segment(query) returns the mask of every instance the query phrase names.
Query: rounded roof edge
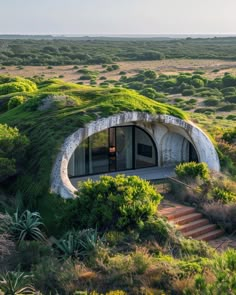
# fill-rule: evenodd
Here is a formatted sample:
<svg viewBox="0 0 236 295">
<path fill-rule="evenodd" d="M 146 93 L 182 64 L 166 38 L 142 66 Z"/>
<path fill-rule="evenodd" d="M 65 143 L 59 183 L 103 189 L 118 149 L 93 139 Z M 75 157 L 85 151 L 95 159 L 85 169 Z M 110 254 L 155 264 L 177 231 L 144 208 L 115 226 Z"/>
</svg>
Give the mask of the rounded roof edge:
<svg viewBox="0 0 236 295">
<path fill-rule="evenodd" d="M 94 121 L 87 124 L 82 128 L 80 128 L 72 134 L 66 138 L 55 161 L 51 176 L 51 192 L 61 195 L 64 198 L 74 198 L 75 196 L 76 188 L 71 183 L 68 176 L 68 163 L 73 153 L 82 141 L 93 134 L 112 127 L 126 123 L 141 121 L 148 122 L 154 122 L 177 126 L 183 129 L 187 132 L 198 151 L 201 162 L 206 162 L 211 170 L 220 171 L 219 158 L 213 144 L 206 134 L 198 127 L 192 123 L 170 115 L 158 114 L 152 114 L 145 112 L 139 112 L 135 111 L 133 112 L 124 112 Z"/>
</svg>

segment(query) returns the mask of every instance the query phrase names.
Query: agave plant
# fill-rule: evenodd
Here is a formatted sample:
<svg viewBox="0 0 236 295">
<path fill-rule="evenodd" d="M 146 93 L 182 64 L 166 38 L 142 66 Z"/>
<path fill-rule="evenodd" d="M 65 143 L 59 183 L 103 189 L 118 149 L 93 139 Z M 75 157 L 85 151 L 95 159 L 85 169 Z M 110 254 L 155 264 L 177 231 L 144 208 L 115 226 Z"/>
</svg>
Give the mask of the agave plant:
<svg viewBox="0 0 236 295">
<path fill-rule="evenodd" d="M 37 212 L 30 212 L 29 210 L 25 210 L 20 216 L 18 211 L 14 214 L 11 220 L 10 228 L 10 232 L 19 243 L 23 241 L 24 240 L 45 240 L 45 238 L 42 232 L 41 231 L 40 226 L 43 226 L 43 223 L 42 223 L 40 214 Z"/>
<path fill-rule="evenodd" d="M 33 286 L 29 284 L 29 280 L 33 277 L 22 272 L 8 272 L 0 276 L 0 290 L 6 295 L 11 295 L 30 294 L 35 294 L 35 290 Z"/>
<path fill-rule="evenodd" d="M 85 229 L 87 230 L 77 231 L 74 230 L 66 233 L 62 239 L 55 241 L 55 245 L 57 249 L 60 253 L 63 258 L 82 258 L 82 259 L 89 255 L 93 252 L 99 247 L 103 245 L 104 241 L 103 238 L 100 238 L 96 229 Z"/>
</svg>

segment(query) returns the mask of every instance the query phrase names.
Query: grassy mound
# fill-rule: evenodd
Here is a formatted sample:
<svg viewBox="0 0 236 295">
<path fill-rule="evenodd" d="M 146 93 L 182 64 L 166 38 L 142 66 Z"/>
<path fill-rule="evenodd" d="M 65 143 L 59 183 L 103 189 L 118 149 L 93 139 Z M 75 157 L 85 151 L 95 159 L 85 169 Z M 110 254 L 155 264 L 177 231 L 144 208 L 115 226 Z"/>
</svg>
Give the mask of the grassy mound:
<svg viewBox="0 0 236 295">
<path fill-rule="evenodd" d="M 34 92 L 31 87 L 30 92 L 23 91 L 9 93 L 4 95 L 0 95 L 0 124 L 7 124 L 12 127 L 17 127 L 22 134 L 27 136 L 31 142 L 23 164 L 21 168 L 21 172 L 15 181 L 11 179 L 11 185 L 15 194 L 19 190 L 24 197 L 27 206 L 32 208 L 37 208 L 39 203 L 43 206 L 43 197 L 48 195 L 50 184 L 50 174 L 57 154 L 66 137 L 85 125 L 86 124 L 101 117 L 105 117 L 127 111 L 135 111 L 148 112 L 154 114 L 169 114 L 184 119 L 188 117 L 180 110 L 174 107 L 154 101 L 139 94 L 133 90 L 118 88 L 98 88 L 69 83 L 56 79 L 32 82 L 25 79 L 26 84 L 35 83 L 36 86 Z M 23 102 L 12 108 L 8 108 L 9 101 L 16 96 L 24 96 Z M 0 84 L 10 83 L 8 79 L 2 79 Z M 48 207 L 48 197 L 44 204 Z"/>
</svg>

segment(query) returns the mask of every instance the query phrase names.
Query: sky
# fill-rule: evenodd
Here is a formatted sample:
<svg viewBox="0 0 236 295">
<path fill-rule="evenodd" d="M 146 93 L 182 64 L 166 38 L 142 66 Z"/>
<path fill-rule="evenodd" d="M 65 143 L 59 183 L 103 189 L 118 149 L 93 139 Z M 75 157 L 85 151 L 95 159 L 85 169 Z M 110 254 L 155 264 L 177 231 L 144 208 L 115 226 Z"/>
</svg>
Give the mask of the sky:
<svg viewBox="0 0 236 295">
<path fill-rule="evenodd" d="M 236 34 L 236 0 L 127 0 L 20 0 L 0 0 L 0 34 L 74 34 L 85 35 L 146 34 Z"/>
</svg>

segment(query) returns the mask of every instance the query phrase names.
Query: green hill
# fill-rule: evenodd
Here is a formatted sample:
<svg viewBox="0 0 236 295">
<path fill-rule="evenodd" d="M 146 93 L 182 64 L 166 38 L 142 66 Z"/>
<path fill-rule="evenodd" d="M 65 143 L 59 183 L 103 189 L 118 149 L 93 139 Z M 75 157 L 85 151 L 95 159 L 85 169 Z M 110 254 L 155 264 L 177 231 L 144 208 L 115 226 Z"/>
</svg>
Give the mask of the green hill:
<svg viewBox="0 0 236 295">
<path fill-rule="evenodd" d="M 105 117 L 125 111 L 139 111 L 153 113 L 173 115 L 182 119 L 187 119 L 186 114 L 175 107 L 154 101 L 139 94 L 133 90 L 129 90 L 120 88 L 97 88 L 68 83 L 55 79 L 43 81 L 36 83 L 26 79 L 18 78 L 0 77 L 0 83 L 0 124 L 6 124 L 12 127 L 17 127 L 21 133 L 27 136 L 30 140 L 30 144 L 23 165 L 21 173 L 17 176 L 16 190 L 20 190 L 23 194 L 28 196 L 33 203 L 36 198 L 48 193 L 50 179 L 50 175 L 55 158 L 66 137 L 85 124 L 94 120 L 100 117 Z"/>
</svg>

